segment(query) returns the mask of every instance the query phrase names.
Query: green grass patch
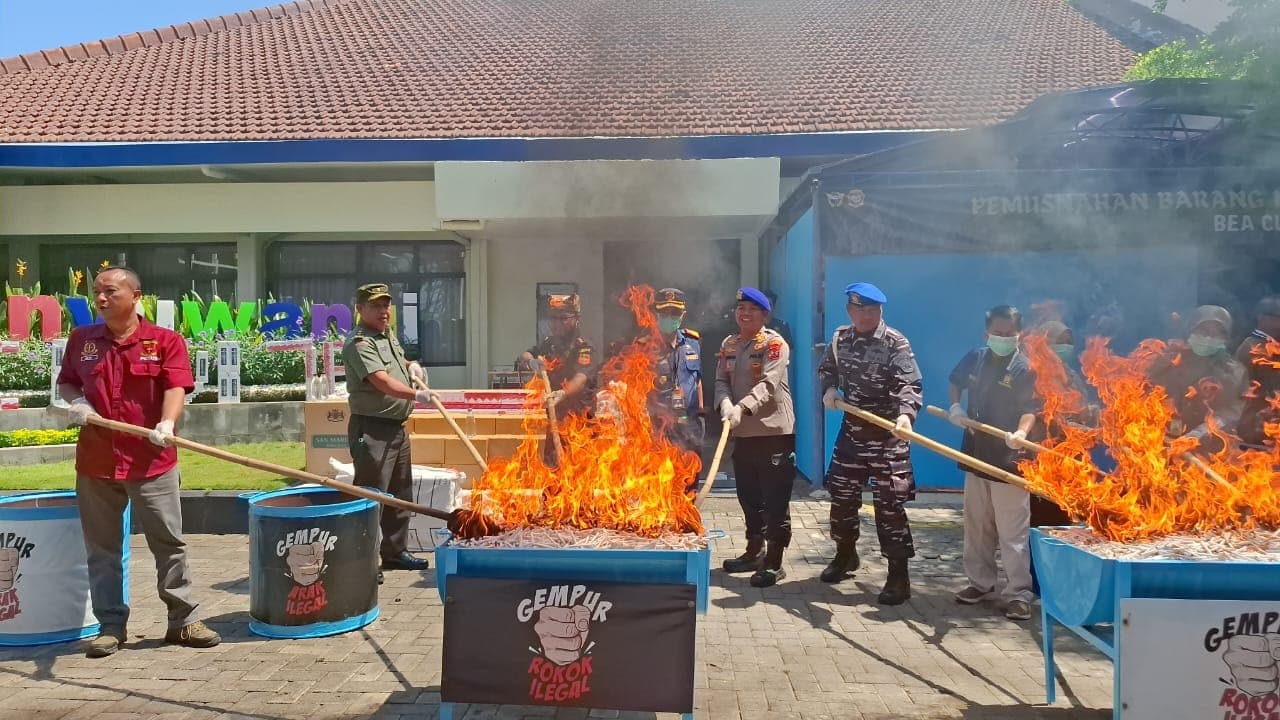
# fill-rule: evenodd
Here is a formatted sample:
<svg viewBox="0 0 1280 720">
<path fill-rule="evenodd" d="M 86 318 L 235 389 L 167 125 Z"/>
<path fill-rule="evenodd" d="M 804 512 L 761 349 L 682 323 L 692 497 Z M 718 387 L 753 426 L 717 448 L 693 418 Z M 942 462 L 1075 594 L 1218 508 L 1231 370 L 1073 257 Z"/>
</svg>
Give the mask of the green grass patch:
<svg viewBox="0 0 1280 720">
<path fill-rule="evenodd" d="M 179 458 L 183 490 L 273 490 L 287 486 L 290 481 L 277 475 L 248 468 L 179 448 Z M 0 468 L 0 490 L 40 490 L 73 489 L 75 484 L 74 460 L 58 463 Z M 291 468 L 302 469 L 305 463 L 303 442 L 266 442 L 227 445 L 221 448 L 236 454 L 254 458 Z"/>
</svg>

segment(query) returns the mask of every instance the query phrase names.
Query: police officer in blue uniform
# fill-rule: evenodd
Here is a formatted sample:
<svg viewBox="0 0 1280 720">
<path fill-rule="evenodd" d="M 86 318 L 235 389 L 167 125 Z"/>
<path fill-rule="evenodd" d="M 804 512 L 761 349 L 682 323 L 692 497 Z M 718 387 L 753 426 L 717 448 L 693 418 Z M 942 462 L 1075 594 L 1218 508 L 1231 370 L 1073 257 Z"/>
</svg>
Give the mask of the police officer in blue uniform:
<svg viewBox="0 0 1280 720">
<path fill-rule="evenodd" d="M 705 429 L 703 414 L 703 398 L 700 335 L 697 331 L 682 327 L 687 309 L 685 293 L 675 288 L 663 288 L 656 293 L 654 308 L 656 312 L 659 331 L 663 344 L 659 351 L 656 372 L 655 401 L 663 414 L 670 413 L 673 422 L 666 427 L 667 437 L 674 443 L 697 453 L 702 445 Z"/>
</svg>

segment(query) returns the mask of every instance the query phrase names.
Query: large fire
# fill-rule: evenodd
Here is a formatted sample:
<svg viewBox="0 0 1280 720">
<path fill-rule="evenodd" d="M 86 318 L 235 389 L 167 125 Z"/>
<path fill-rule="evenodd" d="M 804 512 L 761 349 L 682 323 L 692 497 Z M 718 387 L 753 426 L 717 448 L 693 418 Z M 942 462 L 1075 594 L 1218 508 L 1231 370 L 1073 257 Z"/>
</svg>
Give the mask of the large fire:
<svg viewBox="0 0 1280 720">
<path fill-rule="evenodd" d="M 1280 443 L 1280 422 L 1268 422 L 1265 433 L 1273 442 L 1271 451 L 1241 450 L 1235 439 L 1228 436 L 1210 414 L 1208 428 L 1223 449 L 1206 453 L 1195 438 L 1168 438 L 1175 413 L 1166 392 L 1146 379 L 1151 364 L 1172 351 L 1161 341 L 1147 340 L 1126 358 L 1113 354 L 1103 339 L 1091 337 L 1081 359 L 1086 380 L 1096 389 L 1101 405 L 1096 428 L 1089 424 L 1083 394 L 1069 384 L 1065 370 L 1042 335 L 1032 335 L 1025 342 L 1050 437 L 1041 444 L 1052 449 L 1018 465 L 1031 490 L 1058 503 L 1072 517 L 1083 520 L 1098 534 L 1113 541 L 1129 542 L 1173 534 L 1213 532 L 1234 529 L 1280 529 Z M 1272 342 L 1259 348 L 1254 362 L 1275 366 L 1280 360 L 1280 343 Z M 1100 442 L 1116 463 L 1114 469 L 1104 474 L 1090 456 Z M 1280 409 L 1280 395 L 1269 399 L 1273 408 Z M 1202 387 L 1188 392 L 1212 392 L 1212 388 Z"/>
<path fill-rule="evenodd" d="M 702 466 L 698 455 L 673 445 L 664 435 L 662 424 L 672 419 L 650 413 L 649 397 L 655 386 L 655 361 L 662 343 L 653 311 L 654 290 L 647 286 L 633 286 L 624 293 L 620 302 L 632 312 L 643 335 L 605 363 L 599 372 L 599 388 L 611 394 L 618 410 L 591 418 L 574 415 L 558 419 L 564 454 L 557 469 L 545 465 L 540 440 L 527 439 L 509 459 L 491 461 L 486 472 L 474 483 L 470 507 L 477 515 L 492 518 L 507 528 L 530 527 L 622 530 L 651 538 L 664 533 L 702 533 L 704 529 L 689 486 Z M 542 439 L 547 431 L 543 386 L 537 377 L 527 385 L 525 435 Z"/>
</svg>

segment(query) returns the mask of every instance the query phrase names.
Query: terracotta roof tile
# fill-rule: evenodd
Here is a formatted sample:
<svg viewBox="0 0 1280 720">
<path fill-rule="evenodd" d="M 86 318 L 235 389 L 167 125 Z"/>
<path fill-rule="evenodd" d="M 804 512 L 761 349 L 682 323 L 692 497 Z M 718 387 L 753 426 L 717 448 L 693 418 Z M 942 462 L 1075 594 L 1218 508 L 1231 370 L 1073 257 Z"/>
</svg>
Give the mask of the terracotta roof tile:
<svg viewBox="0 0 1280 720">
<path fill-rule="evenodd" d="M 0 142 L 43 142 L 305 138 L 395 138 L 697 135 L 967 127 L 1004 118 L 1046 92 L 1117 82 L 1134 55 L 1062 0 L 627 0 L 301 0 L 282 5 L 0 60 Z"/>
</svg>

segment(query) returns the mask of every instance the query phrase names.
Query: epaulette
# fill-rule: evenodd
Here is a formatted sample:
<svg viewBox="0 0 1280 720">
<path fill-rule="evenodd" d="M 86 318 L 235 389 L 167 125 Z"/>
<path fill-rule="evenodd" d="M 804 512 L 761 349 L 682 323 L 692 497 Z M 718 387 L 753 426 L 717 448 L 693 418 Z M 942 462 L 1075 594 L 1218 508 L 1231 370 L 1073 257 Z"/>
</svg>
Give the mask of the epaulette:
<svg viewBox="0 0 1280 720">
<path fill-rule="evenodd" d="M 699 332 L 695 330 L 687 328 L 683 329 L 684 334 L 695 340 L 700 340 L 701 336 Z"/>
</svg>

